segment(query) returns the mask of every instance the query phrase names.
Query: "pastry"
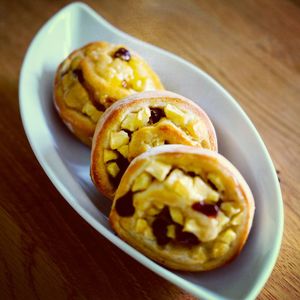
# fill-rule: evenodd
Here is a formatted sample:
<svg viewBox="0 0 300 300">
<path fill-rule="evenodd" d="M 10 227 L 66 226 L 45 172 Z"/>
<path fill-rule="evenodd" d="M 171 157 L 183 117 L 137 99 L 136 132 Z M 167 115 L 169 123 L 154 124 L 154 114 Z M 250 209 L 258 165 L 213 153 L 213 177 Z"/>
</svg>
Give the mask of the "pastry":
<svg viewBox="0 0 300 300">
<path fill-rule="evenodd" d="M 93 140 L 91 159 L 91 176 L 95 184 L 102 193 L 108 198 L 113 199 L 115 191 L 125 170 L 133 158 L 153 147 L 165 144 L 182 144 L 210 149 L 217 151 L 217 141 L 214 128 L 210 120 L 204 111 L 192 101 L 174 93 L 163 91 L 155 91 L 136 94 L 114 103 L 103 115 L 97 126 Z"/>
<path fill-rule="evenodd" d="M 179 145 L 164 145 L 152 149 L 135 158 L 130 164 L 124 175 L 116 192 L 110 216 L 110 221 L 114 230 L 121 238 L 152 259 L 163 265 L 172 269 L 191 271 L 204 271 L 219 267 L 232 260 L 241 250 L 248 236 L 252 223 L 254 212 L 254 201 L 249 187 L 239 172 L 227 159 L 215 152 L 194 147 Z"/>
<path fill-rule="evenodd" d="M 60 116 L 69 129 L 83 142 L 88 145 L 91 145 L 92 137 L 98 120 L 102 114 L 113 102 L 137 92 L 148 90 L 164 89 L 158 77 L 146 62 L 139 56 L 124 46 L 120 45 L 115 45 L 105 42 L 93 42 L 71 53 L 58 67 L 55 78 L 54 91 L 54 98 L 55 106 Z"/>
</svg>

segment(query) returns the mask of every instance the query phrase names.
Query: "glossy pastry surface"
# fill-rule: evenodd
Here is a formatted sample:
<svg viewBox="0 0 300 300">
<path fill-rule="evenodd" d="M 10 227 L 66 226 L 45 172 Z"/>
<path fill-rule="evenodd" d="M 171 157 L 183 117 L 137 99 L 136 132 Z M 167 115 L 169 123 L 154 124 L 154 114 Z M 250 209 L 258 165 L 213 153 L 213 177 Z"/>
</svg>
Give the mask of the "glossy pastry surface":
<svg viewBox="0 0 300 300">
<path fill-rule="evenodd" d="M 149 90 L 164 89 L 158 77 L 147 63 L 139 56 L 125 46 L 121 45 L 115 45 L 105 42 L 93 42 L 71 53 L 60 65 L 56 73 L 54 89 L 54 97 L 55 105 L 60 116 L 71 131 L 82 141 L 87 145 L 91 145 L 92 138 L 96 124 L 102 114 L 111 104 L 120 99 L 141 91 Z"/>
<path fill-rule="evenodd" d="M 97 125 L 94 137 L 91 158 L 91 176 L 95 184 L 102 193 L 109 198 L 113 199 L 115 191 L 124 172 L 132 159 L 151 148 L 165 144 L 181 144 L 204 148 L 217 151 L 217 140 L 214 128 L 210 120 L 204 111 L 193 102 L 177 94 L 165 91 L 156 91 L 154 92 L 145 92 L 133 95 L 114 104 L 106 111 Z"/>
<path fill-rule="evenodd" d="M 152 259 L 172 269 L 192 271 L 202 271 L 217 268 L 232 260 L 241 250 L 248 236 L 252 223 L 254 211 L 254 200 L 248 185 L 234 166 L 222 156 L 212 151 L 181 145 L 166 145 L 151 149 L 133 160 L 125 173 L 117 190 L 110 216 L 112 226 L 118 235 L 127 242 Z"/>
</svg>

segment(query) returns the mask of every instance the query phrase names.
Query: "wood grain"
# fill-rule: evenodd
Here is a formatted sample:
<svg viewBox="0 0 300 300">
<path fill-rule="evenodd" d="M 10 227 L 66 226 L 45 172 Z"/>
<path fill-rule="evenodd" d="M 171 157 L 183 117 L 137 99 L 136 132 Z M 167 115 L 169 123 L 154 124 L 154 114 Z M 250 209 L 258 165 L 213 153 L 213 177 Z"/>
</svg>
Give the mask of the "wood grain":
<svg viewBox="0 0 300 300">
<path fill-rule="evenodd" d="M 162 1 L 96 0 L 86 2 L 113 24 L 128 33 L 179 55 L 203 69 L 215 78 L 235 97 L 252 120 L 262 137 L 280 174 L 285 211 L 285 231 L 280 255 L 271 277 L 257 299 L 300 299 L 300 201 L 300 166 L 298 157 L 300 153 L 300 5 L 300 1 L 266 0 L 188 1 L 172 0 Z M 149 271 L 116 248 L 81 219 L 66 203 L 52 185 L 38 164 L 30 148 L 23 131 L 19 115 L 18 102 L 18 80 L 20 67 L 26 50 L 33 36 L 45 21 L 69 1 L 15 1 L 1 0 L 0 5 L 0 99 L 1 107 L 0 130 L 0 275 L 0 299 L 194 299 L 191 296 Z"/>
</svg>

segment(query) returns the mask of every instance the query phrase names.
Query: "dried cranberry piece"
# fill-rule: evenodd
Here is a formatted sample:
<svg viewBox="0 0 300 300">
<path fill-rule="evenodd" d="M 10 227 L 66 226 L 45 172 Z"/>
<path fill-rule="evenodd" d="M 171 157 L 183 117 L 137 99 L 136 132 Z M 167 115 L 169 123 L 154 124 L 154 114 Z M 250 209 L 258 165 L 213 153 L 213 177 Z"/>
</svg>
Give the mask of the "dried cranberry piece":
<svg viewBox="0 0 300 300">
<path fill-rule="evenodd" d="M 191 171 L 190 171 L 186 173 L 188 174 L 186 175 L 193 177 L 197 176 L 195 172 Z"/>
<path fill-rule="evenodd" d="M 168 206 L 164 206 L 164 208 L 162 210 L 157 216 L 158 217 L 161 219 L 163 219 L 167 224 L 168 225 L 172 224 L 173 222 L 173 220 L 172 220 Z"/>
<path fill-rule="evenodd" d="M 126 129 L 121 129 L 127 133 L 129 137 L 129 142 L 131 140 L 132 132 L 130 130 Z"/>
<path fill-rule="evenodd" d="M 117 213 L 122 217 L 129 217 L 133 215 L 135 211 L 135 209 L 133 205 L 133 197 L 132 192 L 128 192 L 127 194 L 122 197 L 118 199 L 117 199 L 115 207 Z"/>
<path fill-rule="evenodd" d="M 103 99 L 103 102 L 106 106 L 107 107 L 111 105 L 115 102 L 117 101 L 117 99 L 113 97 L 107 96 Z"/>
<path fill-rule="evenodd" d="M 199 240 L 193 233 L 187 232 L 182 231 L 183 227 L 183 226 L 178 225 L 177 227 L 176 225 L 176 242 L 178 242 L 180 244 L 187 246 L 192 246 L 197 245 L 201 242 Z"/>
<path fill-rule="evenodd" d="M 77 78 L 80 83 L 83 84 L 85 80 L 84 81 L 83 73 L 81 69 L 74 69 L 72 72 L 74 77 Z"/>
<path fill-rule="evenodd" d="M 100 103 L 96 100 L 93 99 L 95 98 L 90 95 L 92 94 L 88 92 L 90 96 L 90 98 L 92 101 L 92 102 L 96 108 L 100 111 L 105 111 L 106 109 L 104 105 Z"/>
<path fill-rule="evenodd" d="M 223 202 L 220 198 L 216 204 L 218 207 L 219 209 L 221 206 L 221 205 Z"/>
<path fill-rule="evenodd" d="M 114 53 L 113 57 L 115 58 L 119 58 L 123 60 L 128 62 L 129 60 L 130 62 L 131 56 L 131 55 L 129 51 L 125 48 L 120 48 Z"/>
<path fill-rule="evenodd" d="M 158 245 L 166 245 L 170 240 L 170 239 L 167 235 L 167 228 L 168 224 L 165 220 L 158 218 L 154 220 L 154 221 L 152 224 L 153 233 L 156 238 Z"/>
<path fill-rule="evenodd" d="M 161 118 L 165 117 L 165 115 L 164 111 L 160 108 L 151 108 L 150 111 L 151 111 L 151 115 L 149 119 L 150 124 L 154 124 L 158 122 Z"/>
<path fill-rule="evenodd" d="M 208 204 L 201 202 L 197 202 L 192 205 L 192 209 L 196 211 L 200 212 L 208 216 L 209 217 L 216 217 L 218 213 L 219 209 L 219 206 L 214 204 Z"/>
<path fill-rule="evenodd" d="M 116 177 L 114 177 L 110 176 L 110 179 L 113 184 L 113 185 L 117 187 L 119 184 L 123 175 L 125 172 L 129 164 L 129 161 L 121 155 L 120 154 L 116 160 L 114 160 L 117 164 L 120 169 L 120 170 Z"/>
<path fill-rule="evenodd" d="M 153 233 L 156 238 L 158 245 L 162 246 L 167 244 L 171 240 L 167 235 L 167 226 L 173 223 L 167 206 L 165 206 L 162 211 L 158 214 L 155 220 L 153 221 L 152 226 Z"/>
</svg>

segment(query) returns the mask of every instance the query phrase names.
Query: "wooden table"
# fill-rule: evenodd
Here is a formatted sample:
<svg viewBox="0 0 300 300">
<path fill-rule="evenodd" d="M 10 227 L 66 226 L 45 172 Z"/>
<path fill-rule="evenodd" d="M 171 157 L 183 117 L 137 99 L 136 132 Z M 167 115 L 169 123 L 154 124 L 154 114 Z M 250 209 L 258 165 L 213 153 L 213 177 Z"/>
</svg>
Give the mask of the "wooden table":
<svg viewBox="0 0 300 300">
<path fill-rule="evenodd" d="M 299 1 L 268 0 L 250 1 L 231 0 L 225 1 L 171 1 L 128 1 L 86 1 L 112 24 L 134 36 L 178 54 L 203 69 L 215 78 L 235 97 L 252 120 L 265 142 L 279 173 L 285 208 L 285 231 L 280 255 L 273 273 L 258 299 L 300 299 L 300 222 L 299 218 L 300 170 L 299 158 L 300 150 L 300 12 Z M 69 1 L 1 0 L 0 5 L 0 99 L 1 103 L 0 134 L 0 292 L 0 299 L 193 299 L 193 297 L 149 271 L 119 250 L 88 225 L 64 200 L 53 186 L 37 162 L 26 139 L 19 116 L 18 101 L 18 83 L 20 67 L 26 50 L 33 36 L 45 21 Z"/>
</svg>

